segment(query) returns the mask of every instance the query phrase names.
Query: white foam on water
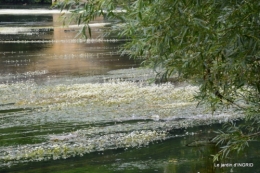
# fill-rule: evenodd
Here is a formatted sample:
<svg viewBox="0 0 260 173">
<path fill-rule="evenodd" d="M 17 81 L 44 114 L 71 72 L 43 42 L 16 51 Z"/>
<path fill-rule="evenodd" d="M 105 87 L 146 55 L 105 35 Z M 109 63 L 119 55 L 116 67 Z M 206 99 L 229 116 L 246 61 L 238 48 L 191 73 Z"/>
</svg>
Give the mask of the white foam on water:
<svg viewBox="0 0 260 173">
<path fill-rule="evenodd" d="M 119 79 L 115 79 L 102 83 L 85 83 L 81 84 L 74 82 L 70 84 L 59 83 L 55 84 L 38 85 L 32 82 L 12 84 L 0 84 L 0 103 L 4 104 L 3 108 L 9 105 L 8 109 L 31 108 L 30 114 L 23 111 L 6 113 L 2 114 L 2 123 L 0 129 L 29 126 L 37 124 L 40 126 L 51 124 L 60 124 L 52 128 L 40 129 L 47 134 L 34 136 L 34 138 L 40 139 L 44 139 L 43 143 L 14 146 L 0 146 L 0 166 L 11 165 L 20 162 L 24 162 L 48 160 L 64 159 L 78 155 L 79 156 L 92 152 L 110 149 L 136 147 L 146 146 L 155 141 L 163 140 L 168 138 L 166 130 L 176 128 L 185 128 L 205 124 L 205 125 L 218 122 L 224 122 L 241 117 L 231 110 L 213 115 L 203 107 L 196 108 L 197 103 L 193 97 L 199 88 L 192 85 L 177 87 L 170 83 L 160 84 L 159 85 L 140 82 L 135 82 L 123 81 Z M 61 133 L 50 134 L 72 124 L 74 126 L 82 124 L 93 124 L 93 127 L 82 127 L 81 129 L 65 131 Z M 136 121 L 136 123 L 128 123 L 129 120 L 147 120 L 145 121 Z M 118 75 L 123 70 L 111 72 Z M 179 118 L 183 119 L 179 121 L 174 121 Z"/>
<path fill-rule="evenodd" d="M 16 34 L 20 33 L 31 32 L 29 31 L 33 28 L 29 27 L 31 28 L 27 27 L 1 27 L 0 30 L 0 34 Z"/>
<path fill-rule="evenodd" d="M 70 11 L 64 10 L 63 11 L 56 9 L 1 9 L 0 11 L 0 15 L 3 14 L 19 15 L 30 14 L 52 14 L 67 13 L 71 13 Z M 113 12 L 118 13 L 127 12 L 124 10 L 116 9 L 118 10 L 114 10 Z M 106 13 L 105 9 L 103 12 L 105 12 Z"/>
<path fill-rule="evenodd" d="M 111 25 L 111 23 L 92 23 L 88 25 L 91 27 L 103 27 L 104 26 Z M 83 27 L 85 25 L 69 25 L 69 27 L 75 28 L 79 27 Z"/>
<path fill-rule="evenodd" d="M 50 26 L 44 27 L 30 27 L 32 26 L 28 27 L 1 27 L 0 30 L 0 34 L 11 34 L 28 33 L 26 34 L 32 33 L 32 30 L 46 30 L 46 31 L 57 28 L 62 28 L 66 29 L 79 28 L 85 26 L 83 25 L 68 25 L 70 26 L 65 26 L 49 27 Z M 88 25 L 91 27 L 103 27 L 109 25 L 111 25 L 111 23 L 92 23 Z"/>
<path fill-rule="evenodd" d="M 57 14 L 61 13 L 61 11 L 60 10 L 52 9 L 54 10 L 46 9 L 1 9 L 0 11 L 0 15 L 3 14 L 18 15 L 33 14 Z M 69 11 L 62 11 L 63 14 L 64 13 L 69 13 Z"/>
</svg>

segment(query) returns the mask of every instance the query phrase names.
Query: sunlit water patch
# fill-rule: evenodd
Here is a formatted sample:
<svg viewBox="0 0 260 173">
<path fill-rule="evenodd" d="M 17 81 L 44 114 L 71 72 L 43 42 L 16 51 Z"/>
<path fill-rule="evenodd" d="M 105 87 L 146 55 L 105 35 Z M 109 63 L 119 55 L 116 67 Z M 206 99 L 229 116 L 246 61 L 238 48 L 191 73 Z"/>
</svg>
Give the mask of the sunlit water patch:
<svg viewBox="0 0 260 173">
<path fill-rule="evenodd" d="M 113 23 L 102 18 L 98 18 L 91 23 L 92 31 L 92 37 L 87 39 L 76 38 L 76 36 L 82 26 L 73 25 L 63 26 L 62 21 L 58 14 L 51 10 L 45 10 L 44 15 L 40 9 L 38 14 L 29 13 L 25 15 L 17 15 L 14 13 L 5 14 L 5 9 L 0 16 L 0 45 L 0 83 L 10 83 L 32 81 L 39 83 L 46 81 L 53 78 L 74 77 L 80 77 L 104 74 L 111 70 L 133 67 L 137 67 L 139 62 L 121 54 L 119 50 L 122 44 L 127 40 L 110 37 L 102 37 L 103 30 L 110 28 Z"/>
</svg>

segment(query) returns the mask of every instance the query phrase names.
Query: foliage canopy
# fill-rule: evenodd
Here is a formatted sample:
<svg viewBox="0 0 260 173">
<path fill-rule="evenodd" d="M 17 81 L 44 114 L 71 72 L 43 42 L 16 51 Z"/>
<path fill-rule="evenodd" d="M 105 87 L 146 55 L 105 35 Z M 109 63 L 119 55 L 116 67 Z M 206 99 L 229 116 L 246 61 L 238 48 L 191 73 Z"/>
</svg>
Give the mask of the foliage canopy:
<svg viewBox="0 0 260 173">
<path fill-rule="evenodd" d="M 260 2 L 253 0 L 175 0 L 107 0 L 90 0 L 86 1 L 74 0 L 68 0 L 59 4 L 61 9 L 67 9 L 71 10 L 79 24 L 85 24 L 83 31 L 88 28 L 88 23 L 96 17 L 103 16 L 115 19 L 119 22 L 115 29 L 119 31 L 119 36 L 131 39 L 126 43 L 123 51 L 136 58 L 140 57 L 144 58 L 144 64 L 149 65 L 155 69 L 159 68 L 164 70 L 161 76 L 167 78 L 176 73 L 182 78 L 192 80 L 196 82 L 200 85 L 200 91 L 197 96 L 201 103 L 209 103 L 213 111 L 227 106 L 231 106 L 246 114 L 245 124 L 240 125 L 236 125 L 232 122 L 225 128 L 225 132 L 221 131 L 214 140 L 223 146 L 220 152 L 213 157 L 215 161 L 221 156 L 225 157 L 232 151 L 239 151 L 246 147 L 249 141 L 255 140 L 260 134 L 260 119 L 258 115 L 260 112 L 260 50 Z M 88 34 L 91 34 L 91 30 L 88 30 Z M 121 13 L 116 12 L 121 9 Z"/>
</svg>

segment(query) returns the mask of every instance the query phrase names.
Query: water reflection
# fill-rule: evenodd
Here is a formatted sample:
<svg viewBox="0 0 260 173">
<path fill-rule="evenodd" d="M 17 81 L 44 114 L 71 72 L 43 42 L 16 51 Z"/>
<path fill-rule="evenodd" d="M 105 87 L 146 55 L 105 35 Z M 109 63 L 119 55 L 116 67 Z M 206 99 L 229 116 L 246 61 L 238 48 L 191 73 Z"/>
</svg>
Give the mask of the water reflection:
<svg viewBox="0 0 260 173">
<path fill-rule="evenodd" d="M 93 27 L 92 38 L 89 40 L 82 40 L 75 38 L 80 28 L 74 24 L 68 27 L 62 26 L 62 22 L 59 14 L 53 13 L 55 14 L 36 14 L 16 15 L 4 14 L 0 15 L 0 33 L 1 37 L 0 42 L 0 75 L 1 73 L 0 83 L 10 83 L 20 81 L 24 81 L 30 79 L 40 81 L 52 78 L 56 78 L 72 76 L 83 76 L 100 74 L 104 74 L 108 71 L 122 68 L 135 67 L 139 64 L 125 56 L 120 56 L 118 50 L 123 42 L 124 41 L 100 37 L 105 24 L 106 24 L 101 17 L 92 22 L 95 26 Z M 28 73 L 32 73 L 36 75 L 24 75 Z"/>
</svg>

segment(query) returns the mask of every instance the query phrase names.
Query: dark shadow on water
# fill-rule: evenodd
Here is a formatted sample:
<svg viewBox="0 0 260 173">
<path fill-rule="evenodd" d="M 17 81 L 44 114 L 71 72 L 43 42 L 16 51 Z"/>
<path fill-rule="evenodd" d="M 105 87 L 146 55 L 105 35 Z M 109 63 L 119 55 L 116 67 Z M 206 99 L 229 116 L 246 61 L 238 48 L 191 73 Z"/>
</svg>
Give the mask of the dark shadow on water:
<svg viewBox="0 0 260 173">
<path fill-rule="evenodd" d="M 34 4 L 27 4 L 25 5 L 24 3 L 14 4 L 9 3 L 11 4 L 6 3 L 8 4 L 0 4 L 0 9 L 51 9 L 51 4 L 38 4 L 40 5 Z"/>
<path fill-rule="evenodd" d="M 7 113 L 16 112 L 27 111 L 31 111 L 34 109 L 28 108 L 19 108 L 15 109 L 10 109 L 4 110 L 0 110 L 0 114 L 3 113 Z"/>
</svg>

